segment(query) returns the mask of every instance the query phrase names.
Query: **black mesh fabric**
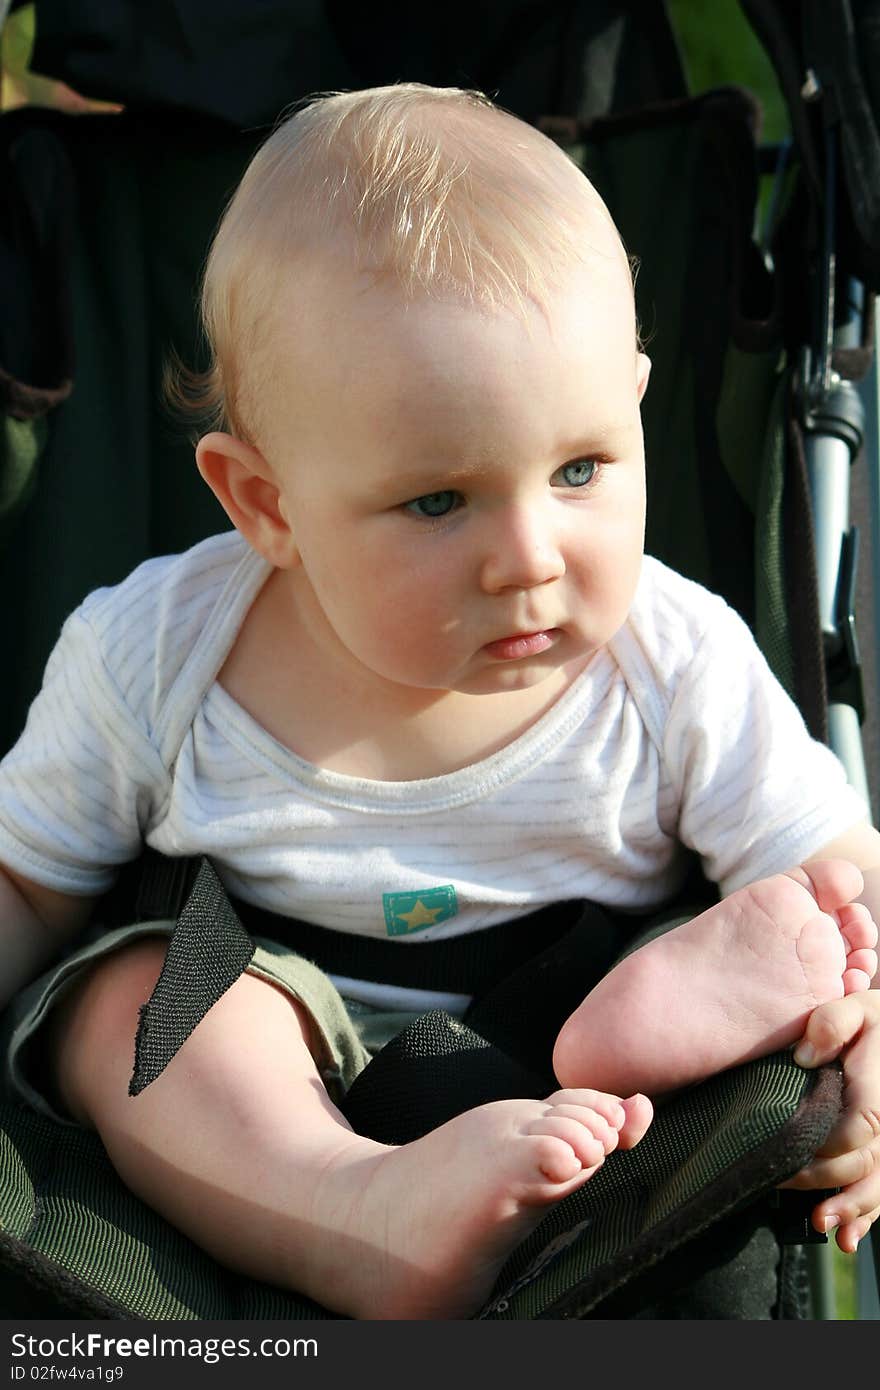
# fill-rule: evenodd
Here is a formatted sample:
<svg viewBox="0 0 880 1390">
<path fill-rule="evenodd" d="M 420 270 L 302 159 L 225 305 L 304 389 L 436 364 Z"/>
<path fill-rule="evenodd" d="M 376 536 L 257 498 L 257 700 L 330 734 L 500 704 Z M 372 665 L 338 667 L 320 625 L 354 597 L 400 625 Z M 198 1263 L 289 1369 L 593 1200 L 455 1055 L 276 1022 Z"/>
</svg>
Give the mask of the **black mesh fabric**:
<svg viewBox="0 0 880 1390">
<path fill-rule="evenodd" d="M 464 1111 L 498 1099 L 542 1096 L 550 1089 L 544 1076 L 528 1069 L 465 1024 L 441 1011 L 432 1011 L 420 1017 L 387 1044 L 352 1084 L 341 1108 L 355 1130 L 383 1143 L 398 1145 L 411 1142 Z"/>
</svg>

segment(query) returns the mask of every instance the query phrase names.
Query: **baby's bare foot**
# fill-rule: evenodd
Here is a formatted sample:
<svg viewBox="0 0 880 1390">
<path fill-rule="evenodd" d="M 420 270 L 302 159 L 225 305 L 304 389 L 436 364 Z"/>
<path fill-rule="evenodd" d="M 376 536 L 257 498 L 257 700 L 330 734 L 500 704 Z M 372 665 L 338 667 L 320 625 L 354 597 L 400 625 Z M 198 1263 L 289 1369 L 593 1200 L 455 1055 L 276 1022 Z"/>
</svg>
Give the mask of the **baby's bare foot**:
<svg viewBox="0 0 880 1390">
<path fill-rule="evenodd" d="M 833 860 L 813 863 L 739 890 L 692 921 L 654 940 L 625 959 L 600 982 L 562 1028 L 554 1054 L 554 1070 L 562 1085 L 596 1085 L 623 1095 L 636 1089 L 656 1095 L 703 1079 L 718 1071 L 786 1047 L 799 1039 L 810 1013 L 822 1003 L 868 987 L 877 967 L 877 928 L 866 908 L 852 901 L 864 887 L 860 871 L 847 861 Z"/>
<path fill-rule="evenodd" d="M 316 1271 L 321 1285 L 332 1285 L 332 1307 L 350 1316 L 371 1319 L 447 1319 L 467 1317 L 484 1303 L 507 1256 L 536 1226 L 550 1206 L 586 1182 L 616 1147 L 630 1148 L 639 1141 L 651 1122 L 653 1108 L 643 1095 L 621 1100 L 592 1090 L 562 1090 L 543 1100 L 504 1100 L 469 1110 L 413 1143 L 388 1149 L 352 1135 L 324 1176 L 316 1196 L 317 1214 L 333 1237 L 323 1243 L 331 1263 Z"/>
</svg>

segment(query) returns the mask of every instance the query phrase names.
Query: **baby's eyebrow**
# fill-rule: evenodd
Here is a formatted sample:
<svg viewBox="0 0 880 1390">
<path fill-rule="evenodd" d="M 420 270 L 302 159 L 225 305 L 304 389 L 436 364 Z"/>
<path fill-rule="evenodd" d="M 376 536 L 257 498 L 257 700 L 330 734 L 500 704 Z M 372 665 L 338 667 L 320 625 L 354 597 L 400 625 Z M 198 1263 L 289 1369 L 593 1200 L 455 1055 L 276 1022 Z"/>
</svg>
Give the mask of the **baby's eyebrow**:
<svg viewBox="0 0 880 1390">
<path fill-rule="evenodd" d="M 471 459 L 449 456 L 445 457 L 442 443 L 435 452 L 421 460 L 407 459 L 381 475 L 378 479 L 378 487 L 411 492 L 412 496 L 461 488 L 490 475 L 508 460 L 505 451 L 489 446 Z M 587 428 L 576 436 L 563 436 L 549 448 L 544 462 L 548 468 L 554 468 L 578 458 L 607 455 L 623 449 L 637 430 L 637 422 L 626 421 L 605 423 L 594 429 Z"/>
<path fill-rule="evenodd" d="M 453 463 L 447 464 L 439 459 L 415 465 L 404 465 L 381 476 L 379 482 L 382 487 L 413 489 L 420 493 L 452 489 L 463 486 L 486 473 L 487 462 L 477 462 L 470 464 Z"/>
<path fill-rule="evenodd" d="M 561 440 L 556 448 L 559 456 L 565 456 L 563 461 L 606 451 L 610 451 L 628 441 L 638 428 L 637 421 L 626 421 L 609 423 L 592 429 L 586 429 L 576 437 Z"/>
<path fill-rule="evenodd" d="M 488 450 L 480 457 L 468 462 L 457 460 L 444 461 L 442 457 L 426 459 L 424 463 L 408 463 L 389 471 L 380 478 L 381 486 L 412 488 L 425 492 L 457 488 L 489 475 L 506 461 L 506 455 L 502 451 Z M 615 453 L 635 432 L 635 426 L 627 423 L 619 426 L 611 426 L 570 439 L 562 439 L 549 451 L 544 462 L 549 469 L 580 458 Z"/>
</svg>

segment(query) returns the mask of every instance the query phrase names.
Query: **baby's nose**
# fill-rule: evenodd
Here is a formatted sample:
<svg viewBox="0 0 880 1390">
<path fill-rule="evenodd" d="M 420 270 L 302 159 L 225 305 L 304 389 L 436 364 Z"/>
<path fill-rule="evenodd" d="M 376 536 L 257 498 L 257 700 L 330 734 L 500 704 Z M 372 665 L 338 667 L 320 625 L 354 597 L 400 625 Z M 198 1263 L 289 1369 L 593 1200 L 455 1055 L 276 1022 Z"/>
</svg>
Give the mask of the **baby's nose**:
<svg viewBox="0 0 880 1390">
<path fill-rule="evenodd" d="M 482 572 L 482 586 L 487 593 L 494 593 L 513 588 L 532 588 L 563 577 L 566 567 L 561 547 L 553 529 L 539 518 L 519 513 L 507 517 L 495 530 L 483 561 Z"/>
</svg>

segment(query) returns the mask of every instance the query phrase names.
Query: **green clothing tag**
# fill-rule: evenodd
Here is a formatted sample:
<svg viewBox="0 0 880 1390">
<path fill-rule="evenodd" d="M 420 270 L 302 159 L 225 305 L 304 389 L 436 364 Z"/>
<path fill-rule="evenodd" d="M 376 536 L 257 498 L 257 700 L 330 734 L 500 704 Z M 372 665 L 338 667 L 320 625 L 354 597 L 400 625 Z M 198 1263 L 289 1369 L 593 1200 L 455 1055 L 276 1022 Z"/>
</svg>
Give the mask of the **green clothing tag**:
<svg viewBox="0 0 880 1390">
<path fill-rule="evenodd" d="M 455 890 L 451 884 L 416 891 L 383 894 L 384 914 L 388 936 L 408 934 L 419 931 L 457 915 L 458 908 Z"/>
</svg>

